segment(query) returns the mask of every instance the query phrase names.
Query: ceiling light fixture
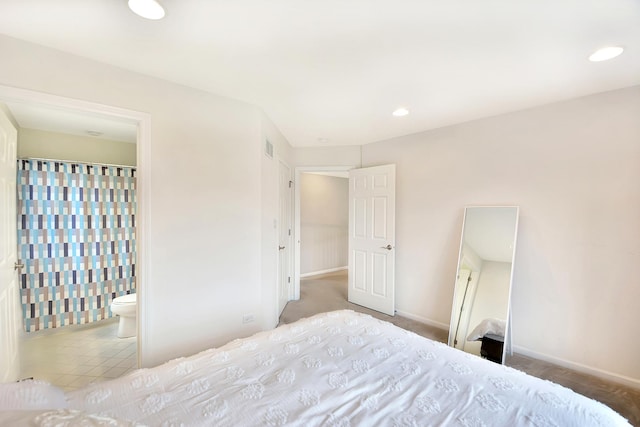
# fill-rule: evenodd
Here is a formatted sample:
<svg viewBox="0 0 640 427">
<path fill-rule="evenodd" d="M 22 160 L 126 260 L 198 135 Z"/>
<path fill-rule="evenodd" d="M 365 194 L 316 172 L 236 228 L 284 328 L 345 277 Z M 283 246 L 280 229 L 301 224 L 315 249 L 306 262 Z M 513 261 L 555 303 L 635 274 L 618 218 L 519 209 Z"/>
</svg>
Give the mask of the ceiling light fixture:
<svg viewBox="0 0 640 427">
<path fill-rule="evenodd" d="M 91 136 L 98 137 L 103 135 L 103 132 L 94 130 L 87 130 L 86 133 Z"/>
<path fill-rule="evenodd" d="M 157 20 L 162 19 L 165 15 L 165 10 L 159 2 L 155 0 L 128 0 L 128 5 L 131 10 L 138 15 L 144 18 L 152 20 Z"/>
<path fill-rule="evenodd" d="M 593 62 L 597 62 L 604 61 L 614 58 L 618 56 L 622 53 L 624 49 L 618 46 L 610 46 L 599 49 L 589 56 L 589 60 Z"/>
<path fill-rule="evenodd" d="M 409 114 L 409 111 L 405 108 L 399 108 L 394 111 L 393 111 L 392 115 L 396 117 L 400 117 L 405 116 Z"/>
</svg>

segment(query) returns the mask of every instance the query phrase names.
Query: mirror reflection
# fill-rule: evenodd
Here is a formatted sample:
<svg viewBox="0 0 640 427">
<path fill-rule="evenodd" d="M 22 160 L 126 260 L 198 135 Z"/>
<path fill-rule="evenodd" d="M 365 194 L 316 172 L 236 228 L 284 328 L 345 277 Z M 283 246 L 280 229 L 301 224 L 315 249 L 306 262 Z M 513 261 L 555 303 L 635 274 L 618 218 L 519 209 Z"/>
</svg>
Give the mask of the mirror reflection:
<svg viewBox="0 0 640 427">
<path fill-rule="evenodd" d="M 502 363 L 507 342 L 511 284 L 516 241 L 519 208 L 511 206 L 499 207 L 466 207 L 465 211 L 449 334 L 449 345 L 469 353 L 481 356 L 498 363 Z"/>
</svg>

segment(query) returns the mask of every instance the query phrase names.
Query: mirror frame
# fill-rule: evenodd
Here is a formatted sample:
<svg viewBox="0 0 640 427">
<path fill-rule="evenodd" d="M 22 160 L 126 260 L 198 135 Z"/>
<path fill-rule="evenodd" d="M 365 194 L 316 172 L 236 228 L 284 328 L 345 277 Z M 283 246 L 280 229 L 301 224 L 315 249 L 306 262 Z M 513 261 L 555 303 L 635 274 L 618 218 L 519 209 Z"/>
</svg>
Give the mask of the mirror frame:
<svg viewBox="0 0 640 427">
<path fill-rule="evenodd" d="M 505 335 L 501 358 L 501 363 L 504 364 L 507 351 L 511 354 L 511 298 L 517 242 L 520 213 L 520 206 L 508 205 L 491 205 L 487 206 L 473 205 L 465 206 L 464 210 L 460 241 L 454 286 L 453 298 L 451 306 L 451 315 L 449 327 L 448 346 L 453 347 L 453 343 L 454 337 L 452 333 L 452 327 L 455 325 L 457 314 L 454 310 L 458 294 L 460 290 L 457 285 L 460 272 L 460 268 L 463 261 L 463 252 L 465 237 L 465 229 L 467 222 L 467 218 L 469 209 L 482 208 L 510 208 L 515 209 L 515 219 L 513 241 L 513 247 L 511 257 L 511 266 L 509 278 L 509 283 L 507 299 L 507 307 L 505 323 Z"/>
</svg>

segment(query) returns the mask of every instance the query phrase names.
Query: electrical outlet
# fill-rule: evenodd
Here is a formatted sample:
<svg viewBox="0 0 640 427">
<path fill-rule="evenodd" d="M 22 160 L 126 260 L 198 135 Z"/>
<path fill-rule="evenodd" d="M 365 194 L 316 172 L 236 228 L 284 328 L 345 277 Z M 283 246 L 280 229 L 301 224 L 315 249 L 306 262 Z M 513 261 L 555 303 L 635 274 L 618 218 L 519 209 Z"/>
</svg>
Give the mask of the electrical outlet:
<svg viewBox="0 0 640 427">
<path fill-rule="evenodd" d="M 242 319 L 242 321 L 244 324 L 254 322 L 255 320 L 255 316 L 252 314 L 245 314 Z"/>
</svg>

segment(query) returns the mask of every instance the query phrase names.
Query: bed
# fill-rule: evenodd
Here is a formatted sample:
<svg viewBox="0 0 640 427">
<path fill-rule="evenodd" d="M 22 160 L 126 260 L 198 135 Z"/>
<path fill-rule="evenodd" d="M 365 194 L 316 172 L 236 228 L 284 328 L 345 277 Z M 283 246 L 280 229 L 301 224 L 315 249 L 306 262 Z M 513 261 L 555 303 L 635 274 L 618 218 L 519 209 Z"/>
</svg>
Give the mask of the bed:
<svg viewBox="0 0 640 427">
<path fill-rule="evenodd" d="M 430 340 L 364 314 L 344 310 L 321 314 L 187 357 L 176 359 L 151 369 L 140 369 L 120 378 L 91 385 L 65 394 L 66 406 L 55 411 L 35 411 L 31 414 L 23 413 L 24 418 L 37 417 L 45 421 L 91 417 L 102 419 L 105 425 L 192 426 L 383 426 L 629 426 L 624 418 L 606 406 L 561 386 L 485 360 Z"/>
</svg>

